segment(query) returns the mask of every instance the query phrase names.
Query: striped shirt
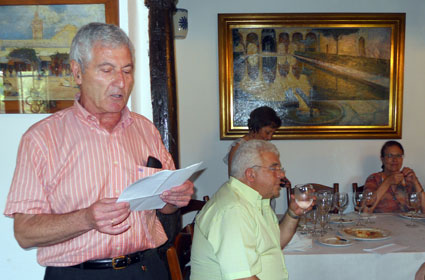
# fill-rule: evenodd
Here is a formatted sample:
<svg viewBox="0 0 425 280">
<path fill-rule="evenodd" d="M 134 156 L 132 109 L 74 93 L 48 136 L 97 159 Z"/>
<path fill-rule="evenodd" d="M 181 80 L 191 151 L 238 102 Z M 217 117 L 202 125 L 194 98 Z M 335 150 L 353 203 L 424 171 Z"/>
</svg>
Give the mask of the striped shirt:
<svg viewBox="0 0 425 280">
<path fill-rule="evenodd" d="M 36 214 L 61 214 L 88 207 L 99 199 L 118 197 L 125 188 L 136 180 L 154 174 L 158 169 L 145 167 L 147 159 L 150 155 L 160 160 L 164 169 L 175 169 L 172 157 L 163 145 L 159 132 L 148 119 L 125 108 L 120 121 L 111 133 L 100 127 L 99 121 L 89 113 L 76 101 L 72 107 L 62 110 L 35 124 L 22 136 L 18 152 L 17 163 L 4 214 L 10 217 L 15 213 Z M 160 246 L 168 239 L 156 215 L 155 210 L 132 212 L 126 221 L 131 225 L 128 231 L 118 235 L 109 235 L 92 230 L 72 239 L 55 245 L 38 248 L 37 257 L 39 264 L 45 266 L 70 266 L 92 259 L 110 258 Z"/>
</svg>

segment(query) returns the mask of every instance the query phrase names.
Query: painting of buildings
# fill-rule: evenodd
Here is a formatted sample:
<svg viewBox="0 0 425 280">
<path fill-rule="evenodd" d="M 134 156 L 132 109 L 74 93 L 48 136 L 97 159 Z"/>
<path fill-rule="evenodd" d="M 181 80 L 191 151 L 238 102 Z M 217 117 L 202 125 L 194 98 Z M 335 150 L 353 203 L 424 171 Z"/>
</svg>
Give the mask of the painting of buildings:
<svg viewBox="0 0 425 280">
<path fill-rule="evenodd" d="M 245 126 L 250 111 L 259 106 L 267 105 L 275 109 L 281 117 L 284 126 L 311 125 L 315 126 L 332 125 L 355 126 L 384 126 L 389 124 L 390 96 L 391 28 L 376 28 L 372 27 L 346 28 L 285 27 L 287 28 L 232 28 L 233 46 L 233 81 L 234 93 L 233 98 L 234 126 Z"/>
</svg>

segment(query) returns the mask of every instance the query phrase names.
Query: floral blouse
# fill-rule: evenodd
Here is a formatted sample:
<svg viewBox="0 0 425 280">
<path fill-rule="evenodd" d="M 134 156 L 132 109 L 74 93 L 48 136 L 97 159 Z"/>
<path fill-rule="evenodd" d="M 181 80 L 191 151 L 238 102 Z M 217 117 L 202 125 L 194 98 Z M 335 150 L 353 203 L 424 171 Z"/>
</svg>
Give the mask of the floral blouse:
<svg viewBox="0 0 425 280">
<path fill-rule="evenodd" d="M 394 192 L 391 185 L 383 196 L 378 204 L 374 210 L 374 212 L 378 213 L 393 212 L 405 212 L 409 211 L 406 202 L 407 194 L 411 192 L 415 189 L 413 185 L 409 184 L 407 186 L 397 185 L 397 186 Z M 370 175 L 365 182 L 365 186 L 364 191 L 376 191 L 383 182 L 384 181 L 383 172 L 379 172 Z"/>
</svg>

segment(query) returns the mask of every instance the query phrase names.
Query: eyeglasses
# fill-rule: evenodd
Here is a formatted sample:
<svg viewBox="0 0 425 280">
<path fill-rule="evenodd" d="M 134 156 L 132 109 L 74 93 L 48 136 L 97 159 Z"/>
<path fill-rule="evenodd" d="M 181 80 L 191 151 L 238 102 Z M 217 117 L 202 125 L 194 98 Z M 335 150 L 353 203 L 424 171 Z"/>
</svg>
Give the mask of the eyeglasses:
<svg viewBox="0 0 425 280">
<path fill-rule="evenodd" d="M 269 170 L 276 173 L 281 172 L 285 173 L 286 172 L 284 168 L 278 167 L 276 166 L 272 167 L 268 167 L 256 165 L 255 165 L 250 168 L 252 168 L 256 167 L 268 169 Z"/>
<path fill-rule="evenodd" d="M 404 158 L 404 155 L 400 154 L 385 154 L 385 157 L 391 159 L 393 158 L 400 159 Z"/>
</svg>

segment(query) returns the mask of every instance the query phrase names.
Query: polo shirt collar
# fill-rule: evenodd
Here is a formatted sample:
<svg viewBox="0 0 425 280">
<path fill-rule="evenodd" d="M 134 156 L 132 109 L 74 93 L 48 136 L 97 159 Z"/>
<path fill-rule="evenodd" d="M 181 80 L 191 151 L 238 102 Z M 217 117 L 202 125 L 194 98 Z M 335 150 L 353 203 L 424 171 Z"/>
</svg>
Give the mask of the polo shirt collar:
<svg viewBox="0 0 425 280">
<path fill-rule="evenodd" d="M 261 211 L 263 209 L 270 206 L 270 199 L 265 199 L 255 190 L 234 177 L 230 177 L 229 180 L 230 186 L 244 198 L 255 207 Z"/>
</svg>

